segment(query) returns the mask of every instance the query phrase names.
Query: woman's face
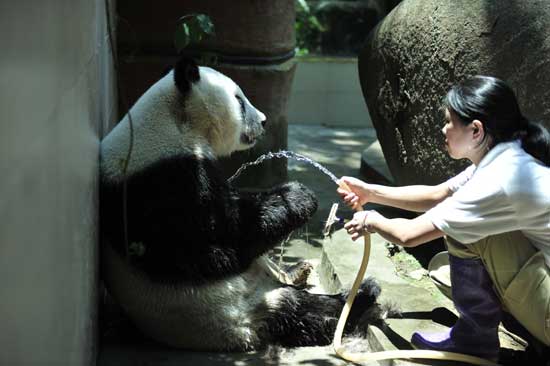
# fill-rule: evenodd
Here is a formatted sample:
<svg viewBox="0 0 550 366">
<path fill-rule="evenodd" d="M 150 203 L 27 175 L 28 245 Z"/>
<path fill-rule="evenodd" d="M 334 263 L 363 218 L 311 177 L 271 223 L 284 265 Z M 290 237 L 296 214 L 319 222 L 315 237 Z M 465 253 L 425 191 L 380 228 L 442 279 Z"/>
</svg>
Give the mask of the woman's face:
<svg viewBox="0 0 550 366">
<path fill-rule="evenodd" d="M 470 158 L 469 154 L 473 143 L 474 142 L 472 130 L 472 124 L 465 126 L 454 113 L 446 109 L 445 114 L 445 124 L 442 130 L 445 137 L 445 144 L 449 155 L 454 159 Z"/>
</svg>

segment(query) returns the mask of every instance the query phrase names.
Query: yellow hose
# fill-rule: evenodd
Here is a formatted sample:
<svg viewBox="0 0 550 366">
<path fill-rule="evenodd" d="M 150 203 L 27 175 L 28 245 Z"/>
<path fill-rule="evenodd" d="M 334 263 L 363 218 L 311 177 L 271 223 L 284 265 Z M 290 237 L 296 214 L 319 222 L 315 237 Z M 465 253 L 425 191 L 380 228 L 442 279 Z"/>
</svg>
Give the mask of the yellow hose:
<svg viewBox="0 0 550 366">
<path fill-rule="evenodd" d="M 333 346 L 336 354 L 343 359 L 349 361 L 357 363 L 393 359 L 425 359 L 448 360 L 465 362 L 476 365 L 485 365 L 498 366 L 498 363 L 485 359 L 473 356 L 458 353 L 427 350 L 399 350 L 368 353 L 353 353 L 346 350 L 341 344 L 343 331 L 353 303 L 359 287 L 364 277 L 370 256 L 370 250 L 371 246 L 370 233 L 364 232 L 364 251 L 362 261 L 360 267 L 338 321 L 333 342 Z M 341 188 L 351 192 L 351 190 L 344 182 L 340 181 L 339 185 Z M 355 211 L 362 211 L 362 207 L 358 203 L 355 207 Z"/>
</svg>

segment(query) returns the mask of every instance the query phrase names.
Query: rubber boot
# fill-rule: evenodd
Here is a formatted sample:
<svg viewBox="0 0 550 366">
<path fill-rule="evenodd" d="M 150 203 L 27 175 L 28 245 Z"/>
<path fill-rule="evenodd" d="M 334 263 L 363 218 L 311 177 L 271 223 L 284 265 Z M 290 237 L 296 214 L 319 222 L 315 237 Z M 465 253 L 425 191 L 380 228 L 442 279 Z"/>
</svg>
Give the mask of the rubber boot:
<svg viewBox="0 0 550 366">
<path fill-rule="evenodd" d="M 451 281 L 452 285 L 451 290 L 455 307 L 459 314 L 459 318 L 453 327 L 446 332 L 437 334 L 424 334 L 416 331 L 412 336 L 411 342 L 416 348 L 460 353 L 472 355 L 496 361 L 498 359 L 499 347 L 498 328 L 502 314 L 501 302 L 493 290 L 492 281 L 480 259 L 462 259 L 449 254 Z"/>
</svg>

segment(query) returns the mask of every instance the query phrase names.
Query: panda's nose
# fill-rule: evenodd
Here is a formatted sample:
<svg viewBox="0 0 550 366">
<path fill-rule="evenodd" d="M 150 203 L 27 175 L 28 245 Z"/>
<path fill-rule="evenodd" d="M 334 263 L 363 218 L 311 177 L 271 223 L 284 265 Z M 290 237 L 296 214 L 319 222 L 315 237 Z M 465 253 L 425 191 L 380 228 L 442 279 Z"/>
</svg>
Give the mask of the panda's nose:
<svg viewBox="0 0 550 366">
<path fill-rule="evenodd" d="M 265 126 L 267 122 L 267 119 L 265 115 L 265 114 L 261 113 L 263 112 L 258 112 L 260 119 L 260 120 L 262 127 L 266 127 Z"/>
</svg>

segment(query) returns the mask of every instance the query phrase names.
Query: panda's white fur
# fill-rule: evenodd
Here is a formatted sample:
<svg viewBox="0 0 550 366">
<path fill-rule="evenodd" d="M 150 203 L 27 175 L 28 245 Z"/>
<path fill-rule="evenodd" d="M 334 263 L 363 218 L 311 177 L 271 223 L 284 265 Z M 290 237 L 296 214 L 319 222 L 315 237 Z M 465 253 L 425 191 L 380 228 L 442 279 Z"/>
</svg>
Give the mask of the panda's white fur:
<svg viewBox="0 0 550 366">
<path fill-rule="evenodd" d="M 118 255 L 107 246 L 105 255 L 104 274 L 108 280 L 110 289 L 139 328 L 147 335 L 160 342 L 177 347 L 181 347 L 198 350 L 250 350 L 266 343 L 260 339 L 257 329 L 263 325 L 263 320 L 256 315 L 255 309 L 264 303 L 273 309 L 277 308 L 281 294 L 281 287 L 266 270 L 262 262 L 263 257 L 242 274 L 201 286 L 185 286 L 159 284 L 149 279 L 144 273 L 131 267 Z"/>
<path fill-rule="evenodd" d="M 190 92 L 185 102 L 186 108 L 182 108 L 181 94 L 174 83 L 174 70 L 170 72 L 145 92 L 131 110 L 130 116 L 134 117 L 132 123 L 134 130 L 133 143 L 134 147 L 127 171 L 128 175 L 160 159 L 179 153 L 183 150 L 192 152 L 197 157 L 209 158 L 227 156 L 233 152 L 250 148 L 262 132 L 261 123 L 266 120 L 265 115 L 252 106 L 238 85 L 226 76 L 208 67 L 200 67 L 201 80 Z M 121 179 L 121 165 L 128 153 L 130 142 L 130 131 L 129 114 L 121 121 L 102 141 L 102 165 L 103 173 L 116 179 Z M 241 106 L 236 96 L 241 97 L 250 118 L 257 122 L 253 125 L 247 125 L 241 120 L 240 111 Z M 243 134 L 250 137 L 252 143 L 244 144 L 241 138 Z"/>
<path fill-rule="evenodd" d="M 326 296 L 315 295 L 278 283 L 266 269 L 264 253 L 298 227 L 304 224 L 316 208 L 315 198 L 308 189 L 298 183 L 288 183 L 260 193 L 239 192 L 219 178 L 217 158 L 251 147 L 262 134 L 266 117 L 251 104 L 236 84 L 226 76 L 210 68 L 196 66 L 192 61 L 182 59 L 176 68 L 151 87 L 132 107 L 133 146 L 126 174 L 123 169 L 130 142 L 129 115 L 125 117 L 101 143 L 101 199 L 102 271 L 107 288 L 137 326 L 149 337 L 172 346 L 201 350 L 248 350 L 274 343 L 290 346 L 328 344 L 344 301 L 343 295 Z M 362 286 L 351 319 L 358 319 L 366 309 L 377 309 L 375 301 L 380 289 L 369 279 Z M 129 255 L 126 247 L 122 215 L 122 195 L 125 178 L 128 204 L 128 242 L 145 247 L 145 253 Z"/>
</svg>

